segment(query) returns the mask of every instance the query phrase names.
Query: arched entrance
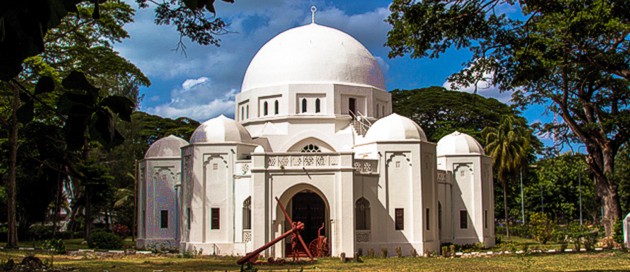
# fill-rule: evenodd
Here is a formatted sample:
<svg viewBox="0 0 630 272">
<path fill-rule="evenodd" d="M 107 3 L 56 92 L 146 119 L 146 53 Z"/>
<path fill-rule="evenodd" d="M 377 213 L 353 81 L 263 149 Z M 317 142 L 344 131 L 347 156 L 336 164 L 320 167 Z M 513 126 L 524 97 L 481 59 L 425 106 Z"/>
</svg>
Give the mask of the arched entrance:
<svg viewBox="0 0 630 272">
<path fill-rule="evenodd" d="M 328 237 L 330 237 L 329 226 L 329 215 L 326 203 L 319 194 L 311 190 L 305 189 L 295 194 L 289 201 L 287 211 L 294 222 L 303 222 L 305 227 L 300 233 L 304 241 L 308 246 L 310 243 L 318 238 L 318 230 L 324 225 L 321 235 Z M 285 239 L 285 256 L 290 256 L 292 253 L 291 239 Z M 297 247 L 300 252 L 299 255 L 305 254 L 301 245 Z M 289 230 L 291 227 L 285 220 L 285 230 Z"/>
</svg>

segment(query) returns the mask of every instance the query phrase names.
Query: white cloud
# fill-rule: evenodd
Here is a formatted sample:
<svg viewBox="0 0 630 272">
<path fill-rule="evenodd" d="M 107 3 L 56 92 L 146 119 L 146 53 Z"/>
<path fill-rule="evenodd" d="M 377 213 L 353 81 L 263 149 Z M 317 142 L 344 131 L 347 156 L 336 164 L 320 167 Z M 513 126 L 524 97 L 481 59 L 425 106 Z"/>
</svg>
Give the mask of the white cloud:
<svg viewBox="0 0 630 272">
<path fill-rule="evenodd" d="M 210 103 L 201 105 L 195 105 L 182 108 L 175 107 L 169 104 L 158 105 L 158 106 L 147 109 L 147 112 L 164 117 L 172 118 L 185 117 L 191 118 L 200 122 L 201 122 L 222 114 L 230 116 L 233 115 L 234 105 L 235 101 L 231 100 L 214 99 Z"/>
<path fill-rule="evenodd" d="M 182 88 L 185 90 L 188 90 L 197 85 L 205 83 L 209 81 L 210 80 L 206 77 L 201 77 L 197 79 L 189 79 L 185 80 L 182 84 Z"/>
</svg>

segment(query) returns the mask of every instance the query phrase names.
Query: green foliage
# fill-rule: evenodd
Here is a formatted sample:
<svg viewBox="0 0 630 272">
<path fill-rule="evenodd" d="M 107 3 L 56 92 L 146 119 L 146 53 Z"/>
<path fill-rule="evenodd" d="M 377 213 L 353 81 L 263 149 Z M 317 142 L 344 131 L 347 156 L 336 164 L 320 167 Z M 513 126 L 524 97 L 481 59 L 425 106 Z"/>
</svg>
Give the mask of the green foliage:
<svg viewBox="0 0 630 272">
<path fill-rule="evenodd" d="M 508 184 L 513 182 L 517 176 L 526 165 L 529 155 L 532 151 L 531 142 L 531 137 L 532 131 L 528 129 L 523 119 L 518 119 L 512 116 L 506 115 L 501 118 L 500 124 L 496 127 L 487 127 L 482 130 L 482 134 L 485 140 L 485 150 L 486 154 L 492 157 L 495 175 L 502 186 L 503 192 L 503 201 L 504 219 L 506 223 L 506 233 L 509 240 L 509 228 L 509 223 L 507 197 Z"/>
<path fill-rule="evenodd" d="M 381 257 L 383 258 L 387 258 L 388 256 L 388 249 L 384 247 L 382 248 L 381 249 Z"/>
<path fill-rule="evenodd" d="M 542 213 L 532 213 L 529 218 L 529 230 L 530 234 L 533 238 L 535 240 L 543 244 L 545 244 L 553 237 L 553 233 L 555 229 L 555 224 L 546 214 Z"/>
<path fill-rule="evenodd" d="M 97 231 L 92 233 L 91 233 L 87 240 L 88 247 L 95 249 L 121 249 L 123 245 L 121 238 L 114 234 L 108 232 L 102 231 Z"/>
<path fill-rule="evenodd" d="M 370 258 L 374 258 L 375 256 L 375 252 L 373 248 L 369 248 L 367 253 L 367 257 Z"/>
<path fill-rule="evenodd" d="M 394 90 L 390 92 L 392 95 L 393 111 L 418 123 L 425 133 L 429 141 L 436 142 L 444 136 L 456 130 L 469 134 L 481 142 L 485 141 L 480 133 L 484 127 L 497 127 L 502 115 L 510 115 L 520 119 L 517 112 L 506 105 L 492 98 L 485 98 L 479 95 L 454 91 L 449 91 L 442 87 L 432 87 L 410 90 Z"/>
<path fill-rule="evenodd" d="M 614 177 L 614 159 L 619 148 L 630 139 L 630 62 L 630 6 L 623 0 L 516 1 L 486 0 L 462 1 L 451 0 L 441 1 L 418 1 L 394 0 L 390 7 L 391 13 L 387 21 L 394 27 L 388 34 L 387 45 L 391 48 L 390 57 L 401 56 L 409 54 L 413 57 L 438 57 L 449 48 L 469 49 L 472 54 L 461 70 L 448 78 L 458 86 L 474 86 L 481 81 L 497 86 L 500 90 L 513 91 L 512 102 L 521 108 L 540 103 L 563 120 L 534 125 L 544 133 L 553 134 L 560 144 L 582 142 L 587 148 L 590 169 L 595 175 L 604 208 L 603 222 L 607 233 L 611 233 L 613 221 L 620 217 L 619 200 L 616 193 L 617 183 Z M 508 10 L 517 12 L 508 16 Z"/>
<path fill-rule="evenodd" d="M 527 205 L 526 210 L 535 211 L 544 211 L 554 221 L 565 224 L 579 218 L 580 193 L 582 197 L 583 218 L 587 220 L 598 217 L 600 212 L 600 204 L 596 196 L 595 187 L 593 181 L 589 176 L 586 163 L 586 157 L 579 154 L 565 153 L 556 157 L 543 159 L 536 162 L 537 167 L 534 170 L 535 174 L 535 178 L 524 184 L 525 202 Z M 544 203 L 541 202 L 541 195 L 543 198 Z M 543 203 L 544 207 L 539 206 Z"/>
<path fill-rule="evenodd" d="M 62 239 L 50 239 L 52 240 L 47 240 L 43 241 L 42 245 L 42 249 L 43 248 L 50 251 L 55 254 L 65 254 L 66 252 L 66 247 Z"/>
<path fill-rule="evenodd" d="M 618 192 L 620 200 L 621 212 L 621 218 L 624 218 L 630 211 L 630 144 L 625 144 L 621 149 L 617 155 L 615 159 L 615 176 L 619 182 Z"/>
<path fill-rule="evenodd" d="M 398 258 L 402 258 L 403 257 L 402 252 L 402 248 L 400 247 L 396 247 L 395 250 L 396 254 Z"/>
<path fill-rule="evenodd" d="M 3 61 L 0 67 L 0 80 L 6 81 L 16 77 L 22 70 L 22 64 L 26 58 L 40 54 L 46 50 L 45 36 L 51 29 L 57 27 L 64 22 L 67 14 L 76 14 L 79 19 L 76 31 L 79 27 L 84 26 L 85 19 L 90 17 L 95 21 L 100 21 L 105 26 L 117 25 L 120 21 L 112 21 L 109 13 L 108 6 L 125 4 L 119 1 L 109 1 L 104 3 L 100 1 L 93 2 L 85 0 L 53 0 L 36 2 L 28 1 L 11 1 L 3 7 L 3 11 L 0 15 L 0 19 L 3 23 L 2 27 L 3 39 L 0 39 L 0 57 Z M 158 5 L 156 9 L 156 24 L 171 24 L 175 25 L 180 34 L 200 44 L 206 45 L 211 44 L 218 45 L 219 41 L 215 36 L 225 33 L 226 24 L 219 18 L 206 16 L 203 9 L 215 14 L 214 1 L 206 0 L 187 0 L 185 1 L 166 1 Z M 93 36 L 108 35 L 107 29 L 99 29 Z M 138 4 L 142 9 L 148 7 L 147 0 L 137 0 Z M 130 18 L 134 11 L 130 9 L 122 13 Z M 223 0 L 232 4 L 234 0 Z"/>
<path fill-rule="evenodd" d="M 623 219 L 619 219 L 621 220 L 617 220 L 613 226 L 614 232 L 613 236 L 613 240 L 617 243 L 622 244 L 624 243 L 623 224 Z"/>
</svg>

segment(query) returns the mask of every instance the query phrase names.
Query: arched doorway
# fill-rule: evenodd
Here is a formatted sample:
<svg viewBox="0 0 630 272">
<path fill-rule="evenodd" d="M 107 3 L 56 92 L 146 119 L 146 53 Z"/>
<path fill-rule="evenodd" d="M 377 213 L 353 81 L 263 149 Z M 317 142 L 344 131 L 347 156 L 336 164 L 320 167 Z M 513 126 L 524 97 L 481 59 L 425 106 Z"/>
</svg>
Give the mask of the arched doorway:
<svg viewBox="0 0 630 272">
<path fill-rule="evenodd" d="M 300 233 L 307 246 L 318 237 L 318 232 L 323 223 L 322 235 L 329 237 L 328 213 L 326 204 L 320 195 L 310 190 L 302 190 L 294 195 L 291 199 L 288 205 L 289 207 L 288 212 L 294 222 L 303 222 L 305 227 Z M 291 240 L 287 238 L 285 247 L 286 251 L 286 256 L 292 255 Z M 292 227 L 285 221 L 285 230 L 288 230 Z M 297 249 L 303 252 L 301 245 Z"/>
</svg>

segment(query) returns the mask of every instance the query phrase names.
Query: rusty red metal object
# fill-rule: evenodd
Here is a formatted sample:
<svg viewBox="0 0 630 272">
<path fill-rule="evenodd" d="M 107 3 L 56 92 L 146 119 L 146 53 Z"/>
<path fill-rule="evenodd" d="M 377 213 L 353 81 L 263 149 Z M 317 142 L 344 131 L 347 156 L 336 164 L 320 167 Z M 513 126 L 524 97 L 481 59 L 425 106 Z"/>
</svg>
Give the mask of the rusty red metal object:
<svg viewBox="0 0 630 272">
<path fill-rule="evenodd" d="M 295 238 L 299 239 L 304 249 L 312 262 L 314 260 L 313 256 L 300 235 L 300 231 L 304 229 L 304 224 L 298 221 L 294 223 L 289 216 L 284 207 L 281 203 L 277 197 L 276 198 L 278 204 L 282 210 L 288 222 L 291 224 L 292 228 L 276 238 L 257 249 L 247 254 L 243 257 L 238 260 L 236 264 L 242 265 L 248 262 L 254 264 L 255 264 L 257 260 L 260 253 L 290 235 L 293 235 L 293 243 L 292 247 L 293 251 L 293 260 L 296 261 Z"/>
<path fill-rule="evenodd" d="M 327 237 L 321 234 L 323 229 L 324 229 L 325 225 L 323 222 L 322 225 L 318 230 L 318 237 L 313 240 L 309 245 L 309 250 L 310 248 L 311 252 L 315 252 L 315 256 L 317 257 L 321 257 L 328 256 L 329 254 L 329 246 Z"/>
</svg>

